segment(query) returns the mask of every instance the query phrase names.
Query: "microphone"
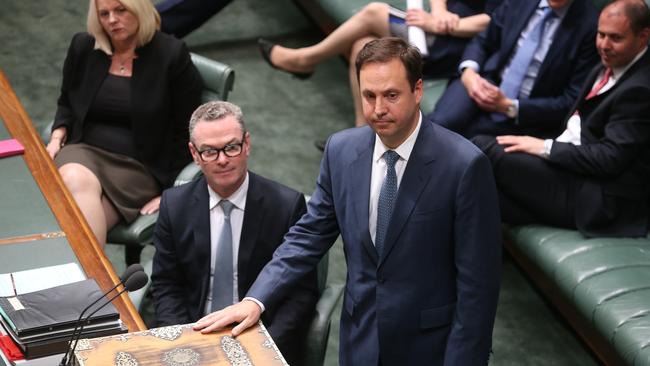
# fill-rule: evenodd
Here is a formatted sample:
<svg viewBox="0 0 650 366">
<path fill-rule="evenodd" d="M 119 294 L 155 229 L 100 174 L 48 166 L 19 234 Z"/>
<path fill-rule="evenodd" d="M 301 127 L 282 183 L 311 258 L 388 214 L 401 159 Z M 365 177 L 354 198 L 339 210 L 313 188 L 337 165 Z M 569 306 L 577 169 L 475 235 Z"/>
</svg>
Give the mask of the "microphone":
<svg viewBox="0 0 650 366">
<path fill-rule="evenodd" d="M 80 322 L 83 316 L 89 309 L 103 298 L 105 297 L 119 286 L 124 285 L 127 280 L 135 273 L 140 272 L 144 272 L 144 269 L 142 265 L 138 263 L 129 266 L 123 273 L 120 277 L 120 281 L 114 286 L 103 294 L 83 310 L 75 323 L 75 327 L 72 332 L 70 341 L 74 340 L 74 336 L 80 324 Z M 60 366 L 64 366 L 67 362 L 68 353 L 69 349 L 68 350 L 61 361 Z"/>
<path fill-rule="evenodd" d="M 76 336 L 73 333 L 74 345 L 69 350 L 69 360 L 68 358 L 68 351 L 64 357 L 66 362 L 62 365 L 70 365 L 75 350 L 84 328 L 87 322 L 92 316 L 126 291 L 130 292 L 138 290 L 145 286 L 148 282 L 148 275 L 143 271 L 133 273 L 124 284 L 124 289 L 120 290 L 117 294 L 110 298 L 91 313 L 82 321 Z M 72 339 L 71 344 L 72 346 Z"/>
</svg>

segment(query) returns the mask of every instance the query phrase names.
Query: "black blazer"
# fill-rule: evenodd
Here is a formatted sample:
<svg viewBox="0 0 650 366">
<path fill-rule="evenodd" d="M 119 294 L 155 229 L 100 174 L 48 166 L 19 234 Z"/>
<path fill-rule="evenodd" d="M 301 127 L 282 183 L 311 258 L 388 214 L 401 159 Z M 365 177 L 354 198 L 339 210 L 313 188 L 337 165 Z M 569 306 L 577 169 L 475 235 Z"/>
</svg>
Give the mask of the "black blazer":
<svg viewBox="0 0 650 366">
<path fill-rule="evenodd" d="M 648 200 L 650 190 L 650 52 L 647 53 L 633 65 L 611 89 L 589 100 L 584 100 L 603 67 L 598 66 L 592 70 L 573 109 L 579 111 L 581 118 L 581 145 L 577 146 L 567 143 L 554 142 L 549 161 L 586 178 L 576 197 L 576 224 L 578 229 L 587 236 L 645 236 L 648 231 Z"/>
<path fill-rule="evenodd" d="M 131 113 L 133 136 L 138 155 L 137 159 L 146 166 L 162 187 L 170 186 L 178 173 L 191 159 L 187 146 L 189 140 L 188 131 L 188 124 L 191 114 L 201 103 L 202 80 L 192 62 L 188 50 L 183 42 L 157 31 L 152 40 L 144 46 L 136 49 L 137 58 L 133 62 L 133 71 L 131 81 Z M 94 49 L 95 38 L 86 33 L 78 33 L 73 38 L 64 64 L 62 85 L 53 130 L 64 125 L 67 129 L 67 143 L 76 143 L 82 141 L 83 125 L 89 109 L 102 82 L 107 76 L 111 61 L 110 57 L 102 51 Z"/>
<path fill-rule="evenodd" d="M 201 177 L 193 182 L 163 191 L 158 221 L 154 233 L 154 244 L 156 248 L 153 265 L 152 282 L 152 291 L 159 325 L 167 325 L 193 322 L 202 317 L 209 288 L 211 248 L 210 241 L 209 196 L 205 178 Z M 281 243 L 286 232 L 307 211 L 303 195 L 289 188 L 249 172 L 249 185 L 239 248 L 238 267 L 239 298 L 243 298 L 261 270 L 272 257 L 275 250 Z M 262 318 L 283 354 L 290 359 L 299 349 L 307 323 L 313 313 L 318 294 L 315 272 L 311 272 L 283 299 L 280 306 L 266 309 Z"/>
</svg>

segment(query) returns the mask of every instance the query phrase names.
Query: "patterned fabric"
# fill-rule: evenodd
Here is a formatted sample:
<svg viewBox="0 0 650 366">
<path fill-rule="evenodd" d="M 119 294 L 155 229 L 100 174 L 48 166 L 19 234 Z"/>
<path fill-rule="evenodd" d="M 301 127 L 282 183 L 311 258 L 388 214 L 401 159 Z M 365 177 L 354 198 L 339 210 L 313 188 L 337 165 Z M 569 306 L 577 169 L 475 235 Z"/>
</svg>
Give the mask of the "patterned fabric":
<svg viewBox="0 0 650 366">
<path fill-rule="evenodd" d="M 379 257 L 382 256 L 385 237 L 387 231 L 394 205 L 397 193 L 397 177 L 395 169 L 395 164 L 399 158 L 399 156 L 394 150 L 387 150 L 383 156 L 387 166 L 387 173 L 381 188 L 378 203 L 377 225 L 375 241 L 375 246 Z"/>
</svg>

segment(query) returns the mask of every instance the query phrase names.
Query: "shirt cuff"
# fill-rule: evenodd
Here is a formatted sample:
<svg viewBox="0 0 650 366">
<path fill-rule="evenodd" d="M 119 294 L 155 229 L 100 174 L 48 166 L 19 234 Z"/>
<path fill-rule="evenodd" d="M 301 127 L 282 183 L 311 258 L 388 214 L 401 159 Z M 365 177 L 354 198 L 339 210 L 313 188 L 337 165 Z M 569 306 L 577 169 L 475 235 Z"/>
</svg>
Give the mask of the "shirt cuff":
<svg viewBox="0 0 650 366">
<path fill-rule="evenodd" d="M 263 303 L 256 299 L 252 297 L 245 297 L 242 301 L 248 300 L 253 302 L 257 304 L 260 308 L 262 313 L 265 311 L 265 307 Z"/>
<path fill-rule="evenodd" d="M 466 60 L 462 62 L 461 62 L 458 68 L 459 73 L 462 74 L 464 68 L 470 68 L 477 72 L 481 71 L 480 70 L 480 66 L 476 61 L 470 60 Z"/>
<path fill-rule="evenodd" d="M 517 125 L 519 124 L 519 100 L 517 99 L 512 99 L 515 112 L 514 113 L 514 124 Z"/>
<path fill-rule="evenodd" d="M 545 139 L 544 142 L 542 150 L 539 155 L 541 155 L 539 156 L 547 160 L 550 156 L 551 150 L 552 149 L 553 141 L 552 139 Z"/>
</svg>

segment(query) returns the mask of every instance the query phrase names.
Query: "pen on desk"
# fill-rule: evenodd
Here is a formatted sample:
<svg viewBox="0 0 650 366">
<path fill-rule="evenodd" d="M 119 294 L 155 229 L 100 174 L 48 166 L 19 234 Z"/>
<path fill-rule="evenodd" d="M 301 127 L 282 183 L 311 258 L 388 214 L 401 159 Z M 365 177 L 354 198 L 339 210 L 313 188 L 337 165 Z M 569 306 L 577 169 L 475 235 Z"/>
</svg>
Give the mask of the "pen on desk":
<svg viewBox="0 0 650 366">
<path fill-rule="evenodd" d="M 11 282 L 12 282 L 13 291 L 16 297 L 18 295 L 17 292 L 14 279 L 13 273 L 10 273 Z"/>
</svg>

